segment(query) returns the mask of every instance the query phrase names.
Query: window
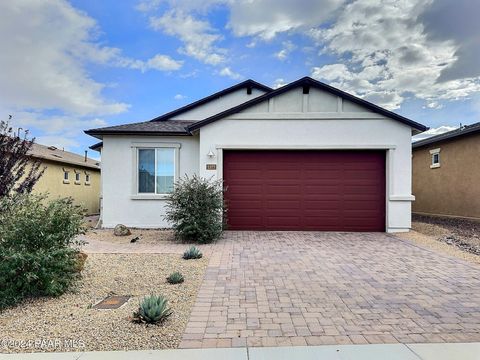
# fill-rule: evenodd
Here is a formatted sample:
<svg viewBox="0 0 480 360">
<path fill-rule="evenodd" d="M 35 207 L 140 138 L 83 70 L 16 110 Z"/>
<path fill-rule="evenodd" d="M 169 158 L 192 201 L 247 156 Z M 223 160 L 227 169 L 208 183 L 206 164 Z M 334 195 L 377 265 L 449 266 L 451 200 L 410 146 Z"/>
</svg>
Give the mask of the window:
<svg viewBox="0 0 480 360">
<path fill-rule="evenodd" d="M 67 168 L 62 168 L 63 172 L 63 182 L 64 184 L 68 184 L 70 183 L 69 176 L 70 170 Z"/>
<path fill-rule="evenodd" d="M 78 185 L 80 184 L 80 173 L 75 170 L 75 184 Z"/>
<path fill-rule="evenodd" d="M 165 148 L 150 148 L 138 149 L 138 193 L 143 194 L 167 194 L 172 192 L 174 187 L 175 171 L 175 148 Z"/>
<path fill-rule="evenodd" d="M 87 184 L 90 183 L 90 174 L 86 174 L 85 177 L 85 181 Z"/>
<path fill-rule="evenodd" d="M 430 168 L 436 168 L 440 167 L 440 148 L 435 149 L 431 150 L 430 149 L 431 159 L 431 163 Z"/>
</svg>

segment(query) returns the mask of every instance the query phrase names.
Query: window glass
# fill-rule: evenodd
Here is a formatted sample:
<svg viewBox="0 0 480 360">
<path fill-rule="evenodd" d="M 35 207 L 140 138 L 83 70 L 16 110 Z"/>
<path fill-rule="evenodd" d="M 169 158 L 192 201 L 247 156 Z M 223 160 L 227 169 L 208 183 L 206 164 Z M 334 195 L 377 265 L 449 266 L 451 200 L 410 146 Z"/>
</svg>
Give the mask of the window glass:
<svg viewBox="0 0 480 360">
<path fill-rule="evenodd" d="M 66 170 L 64 173 L 64 180 L 68 180 L 69 178 L 69 174 Z"/>
<path fill-rule="evenodd" d="M 439 153 L 435 153 L 437 154 L 433 154 L 432 157 L 432 164 L 439 164 Z"/>
<path fill-rule="evenodd" d="M 76 181 L 80 181 L 80 174 L 78 173 L 75 174 Z"/>
<path fill-rule="evenodd" d="M 175 166 L 174 162 L 175 158 L 174 156 L 175 150 L 172 148 L 157 148 L 157 177 L 156 192 L 159 194 L 165 194 L 173 192 L 174 182 L 174 178 Z"/>
<path fill-rule="evenodd" d="M 85 179 L 86 182 L 90 182 L 90 175 L 88 174 L 86 174 L 86 181 Z"/>
<path fill-rule="evenodd" d="M 155 193 L 155 149 L 139 149 L 138 154 L 138 193 Z"/>
</svg>

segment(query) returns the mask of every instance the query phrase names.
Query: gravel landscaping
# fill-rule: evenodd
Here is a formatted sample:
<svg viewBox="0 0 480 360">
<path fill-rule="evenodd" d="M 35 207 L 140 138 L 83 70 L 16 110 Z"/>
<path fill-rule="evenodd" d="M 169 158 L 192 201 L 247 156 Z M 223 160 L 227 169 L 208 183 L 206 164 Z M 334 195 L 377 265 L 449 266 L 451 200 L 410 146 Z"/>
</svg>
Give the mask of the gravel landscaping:
<svg viewBox="0 0 480 360">
<path fill-rule="evenodd" d="M 438 240 L 457 247 L 465 251 L 480 255 L 480 221 L 456 218 L 419 215 L 413 215 L 412 229 L 428 235 L 436 237 Z"/>
<path fill-rule="evenodd" d="M 204 274 L 208 262 L 206 258 L 186 261 L 176 254 L 90 254 L 88 258 L 78 286 L 75 292 L 65 294 L 58 298 L 45 298 L 29 300 L 13 308 L 8 309 L 0 313 L 1 341 L 0 352 L 75 351 L 153 349 L 174 348 L 178 347 Z M 144 296 L 151 294 L 166 295 L 174 314 L 162 325 L 148 325 L 131 323 L 130 318 Z M 120 308 L 112 310 L 100 310 L 92 307 L 108 295 L 131 295 L 130 300 Z M 166 283 L 166 276 L 175 271 L 181 272 L 185 278 L 185 283 L 173 285 Z M 22 346 L 19 341 L 26 343 L 31 340 L 31 344 Z"/>
<path fill-rule="evenodd" d="M 130 243 L 133 238 L 135 242 L 146 244 L 154 244 L 165 243 L 180 242 L 175 240 L 173 231 L 165 229 L 138 229 L 130 228 L 131 235 L 125 236 L 115 236 L 112 229 L 92 229 L 85 234 L 85 238 L 86 240 L 90 239 L 119 244 L 125 244 Z"/>
<path fill-rule="evenodd" d="M 480 264 L 480 222 L 472 220 L 461 219 L 420 215 L 413 215 L 412 220 L 412 230 L 407 233 L 400 233 L 395 236 L 412 241 L 420 245 L 473 263 Z"/>
</svg>

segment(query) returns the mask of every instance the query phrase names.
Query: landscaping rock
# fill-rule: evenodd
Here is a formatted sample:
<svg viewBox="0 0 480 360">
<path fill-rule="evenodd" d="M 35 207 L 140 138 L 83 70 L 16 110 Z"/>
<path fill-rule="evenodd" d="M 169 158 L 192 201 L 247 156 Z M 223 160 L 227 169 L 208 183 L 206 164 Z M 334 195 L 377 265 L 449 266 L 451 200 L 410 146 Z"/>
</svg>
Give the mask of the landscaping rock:
<svg viewBox="0 0 480 360">
<path fill-rule="evenodd" d="M 114 231 L 114 235 L 117 236 L 126 236 L 131 235 L 131 232 L 129 228 L 122 224 L 119 224 L 115 226 Z"/>
</svg>

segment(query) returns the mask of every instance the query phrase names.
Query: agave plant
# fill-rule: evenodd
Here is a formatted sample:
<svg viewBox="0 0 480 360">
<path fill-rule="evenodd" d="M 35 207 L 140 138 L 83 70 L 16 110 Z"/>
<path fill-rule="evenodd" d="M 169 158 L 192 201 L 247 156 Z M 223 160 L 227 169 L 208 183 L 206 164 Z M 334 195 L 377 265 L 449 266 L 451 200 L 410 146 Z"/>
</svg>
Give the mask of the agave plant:
<svg viewBox="0 0 480 360">
<path fill-rule="evenodd" d="M 183 283 L 184 282 L 184 278 L 182 274 L 178 272 L 174 272 L 168 276 L 167 279 L 168 283 L 173 284 Z"/>
<path fill-rule="evenodd" d="M 135 321 L 147 323 L 152 324 L 160 323 L 164 321 L 172 314 L 172 310 L 168 306 L 168 302 L 166 298 L 162 296 L 152 295 L 144 297 L 140 304 L 138 311 L 134 313 L 133 317 Z"/>
<path fill-rule="evenodd" d="M 185 260 L 192 259 L 198 259 L 202 257 L 203 256 L 199 249 L 194 246 L 191 246 L 190 248 L 185 251 L 183 255 L 183 259 L 187 259 Z"/>
</svg>

